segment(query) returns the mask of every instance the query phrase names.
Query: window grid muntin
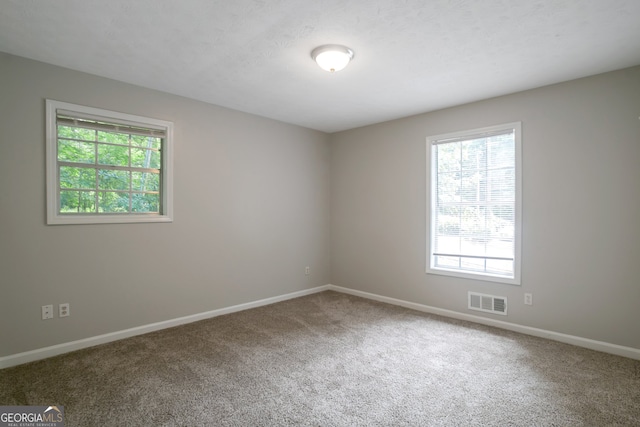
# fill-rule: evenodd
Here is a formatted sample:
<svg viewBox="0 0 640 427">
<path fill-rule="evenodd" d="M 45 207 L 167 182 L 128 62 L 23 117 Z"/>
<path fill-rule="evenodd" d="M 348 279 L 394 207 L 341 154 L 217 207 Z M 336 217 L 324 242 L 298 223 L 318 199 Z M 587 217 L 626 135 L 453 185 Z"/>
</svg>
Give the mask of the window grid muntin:
<svg viewBox="0 0 640 427">
<path fill-rule="evenodd" d="M 95 129 L 85 122 L 76 127 L 94 131 L 94 140 L 60 136 L 60 127 L 75 128 L 65 119 L 61 120 L 58 118 L 56 125 L 57 192 L 57 211 L 59 215 L 157 215 L 162 213 L 162 181 L 163 147 L 165 139 L 158 136 L 158 131 L 145 132 L 140 128 L 126 127 L 128 138 L 126 144 L 100 140 L 97 136 L 101 133 L 125 135 L 122 128 L 115 124 L 104 122 L 91 122 L 101 125 L 101 129 Z M 95 170 L 95 187 L 78 189 L 72 188 L 61 188 L 61 179 L 60 168 L 65 166 Z M 94 163 L 62 161 L 59 160 L 59 147 L 60 141 L 70 141 L 94 145 Z M 63 211 L 61 201 L 63 192 L 69 193 L 76 190 L 80 199 L 82 193 L 94 192 L 95 211 L 91 212 L 82 211 L 72 212 Z M 117 170 L 129 172 L 129 190 L 100 189 L 100 170 Z M 100 200 L 102 192 L 102 198 L 107 193 L 125 193 L 129 194 L 127 211 L 122 212 L 110 212 L 100 211 L 101 207 Z M 115 165 L 101 162 L 99 146 L 127 147 L 127 166 Z M 132 174 L 133 172 L 158 174 L 158 191 L 134 191 L 132 187 L 133 183 Z M 132 149 L 145 151 L 145 162 L 150 161 L 152 152 L 156 152 L 161 156 L 158 160 L 159 168 L 148 168 L 132 166 Z M 157 210 L 141 211 L 135 211 L 133 204 L 135 194 L 142 195 L 157 195 Z M 148 140 L 147 147 L 132 144 L 132 135 L 146 136 Z M 159 140 L 160 149 L 151 147 L 154 138 Z M 104 130 L 110 126 L 109 130 Z"/>
<path fill-rule="evenodd" d="M 431 181 L 430 189 L 431 220 L 427 272 L 516 284 L 520 284 L 520 273 L 521 175 L 521 157 L 520 122 L 426 138 L 427 146 L 430 159 Z M 476 253 L 468 253 L 460 251 L 439 250 L 436 246 L 436 237 L 440 237 L 441 244 L 446 234 L 440 232 L 447 227 L 441 209 L 454 206 L 458 211 L 458 227 L 462 226 L 461 218 L 465 207 L 472 206 L 486 210 L 482 222 L 484 232 L 479 235 L 484 237 L 483 256 L 478 257 Z M 463 168 L 462 148 L 450 148 L 450 152 L 457 155 L 458 161 L 449 160 L 447 165 L 437 161 L 436 152 L 439 147 L 454 143 L 467 143 L 486 138 L 490 138 L 483 143 L 482 154 L 487 161 L 481 168 L 475 168 L 468 164 L 468 169 Z M 447 174 L 461 176 L 464 171 L 484 171 L 486 178 L 482 198 L 471 201 L 463 193 L 465 184 L 460 181 L 452 186 L 444 186 L 437 180 Z M 486 259 L 480 267 L 474 266 L 470 275 L 464 265 L 474 259 Z M 491 242 L 505 240 L 505 223 L 511 228 L 506 232 L 508 243 L 506 248 L 501 244 L 491 248 Z M 463 230 L 449 227 L 457 231 L 456 239 L 459 250 L 465 235 Z M 455 255 L 457 258 L 454 267 L 451 259 L 443 255 Z M 495 258 L 491 256 L 496 250 L 501 251 Z M 509 139 L 505 147 L 504 134 Z M 509 252 L 509 256 L 503 256 L 505 249 Z M 499 171 L 512 170 L 511 174 Z M 511 166 L 505 167 L 507 160 Z M 452 194 L 458 196 L 446 198 Z M 490 152 L 495 146 L 495 153 Z M 473 155 L 468 160 L 474 161 Z M 505 268 L 507 262 L 510 266 Z"/>
<path fill-rule="evenodd" d="M 496 202 L 489 199 L 491 193 L 488 188 L 490 184 L 488 177 L 491 170 L 515 170 L 515 158 L 511 167 L 500 166 L 495 168 L 489 164 L 491 156 L 490 152 L 492 142 L 499 142 L 492 139 L 500 138 L 506 135 L 513 135 L 513 131 L 506 131 L 496 135 L 475 137 L 471 136 L 444 144 L 456 144 L 455 151 L 460 157 L 457 170 L 441 171 L 439 149 L 442 145 L 434 145 L 436 168 L 436 212 L 439 212 L 439 208 L 448 206 L 470 208 L 480 214 L 484 211 L 483 219 L 478 214 L 475 218 L 463 217 L 468 210 L 459 209 L 458 252 L 456 256 L 459 260 L 459 269 L 487 273 L 487 259 L 495 258 L 486 255 L 492 251 L 488 248 L 488 242 L 491 237 L 488 231 L 488 218 L 491 211 L 490 207 L 494 204 L 504 205 L 508 202 L 516 202 L 509 200 L 500 200 Z M 459 174 L 461 178 L 454 180 L 457 184 L 460 201 L 440 202 L 440 180 L 442 175 L 453 174 Z M 435 267 L 447 267 L 439 263 L 439 255 L 444 236 L 436 228 L 435 241 L 435 250 L 433 255 Z M 474 248 L 480 252 L 484 252 L 484 255 L 463 252 L 463 245 L 465 240 L 475 239 L 479 239 L 483 246 Z M 482 232 L 464 232 L 463 227 L 468 224 L 469 219 L 483 221 L 477 228 L 482 228 Z M 471 259 L 484 259 L 483 268 L 470 268 L 463 265 L 464 261 Z M 465 187 L 473 185 L 479 175 L 482 175 L 475 184 L 476 191 L 475 200 L 468 200 L 471 195 Z M 469 154 L 469 146 L 481 146 L 480 150 L 465 157 L 465 153 Z M 513 274 L 513 268 L 509 271 L 500 274 L 510 278 Z M 506 260 L 513 261 L 514 257 L 510 257 Z M 440 215 L 436 219 L 437 223 Z M 463 200 L 466 196 L 467 200 Z"/>
</svg>

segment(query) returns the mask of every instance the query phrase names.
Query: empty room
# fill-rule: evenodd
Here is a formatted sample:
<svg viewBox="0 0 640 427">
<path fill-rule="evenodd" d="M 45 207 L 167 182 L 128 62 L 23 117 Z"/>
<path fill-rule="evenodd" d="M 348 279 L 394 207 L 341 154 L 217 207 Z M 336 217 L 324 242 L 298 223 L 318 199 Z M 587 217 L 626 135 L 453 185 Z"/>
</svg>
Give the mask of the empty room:
<svg viewBox="0 0 640 427">
<path fill-rule="evenodd" d="M 529 426 L 640 425 L 640 2 L 636 0 L 435 1 L 151 0 L 0 1 L 0 425 L 113 426 Z"/>
</svg>

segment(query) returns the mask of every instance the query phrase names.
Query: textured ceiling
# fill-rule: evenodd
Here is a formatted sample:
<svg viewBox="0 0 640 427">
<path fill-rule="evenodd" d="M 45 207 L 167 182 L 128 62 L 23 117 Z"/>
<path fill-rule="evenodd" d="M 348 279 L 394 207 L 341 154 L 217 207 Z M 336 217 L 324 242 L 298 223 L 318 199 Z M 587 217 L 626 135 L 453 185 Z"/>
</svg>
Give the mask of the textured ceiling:
<svg viewBox="0 0 640 427">
<path fill-rule="evenodd" d="M 0 51 L 183 96 L 327 132 L 343 130 L 640 64 L 640 0 L 223 0 L 0 0 Z M 311 50 L 321 44 L 339 43 L 353 48 L 356 57 L 346 69 L 333 75 L 320 69 L 310 58 Z"/>
</svg>

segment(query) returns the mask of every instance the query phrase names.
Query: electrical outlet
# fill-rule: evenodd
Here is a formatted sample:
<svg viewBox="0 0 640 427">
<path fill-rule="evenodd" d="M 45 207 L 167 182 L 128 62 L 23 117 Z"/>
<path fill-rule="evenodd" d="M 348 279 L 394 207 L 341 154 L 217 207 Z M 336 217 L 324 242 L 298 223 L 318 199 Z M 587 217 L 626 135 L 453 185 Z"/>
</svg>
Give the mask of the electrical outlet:
<svg viewBox="0 0 640 427">
<path fill-rule="evenodd" d="M 527 305 L 532 305 L 533 301 L 533 298 L 531 293 L 525 293 L 524 296 L 524 304 Z"/>
<path fill-rule="evenodd" d="M 70 315 L 70 304 L 68 303 L 61 303 L 63 304 L 59 304 L 59 317 L 66 317 Z"/>
<path fill-rule="evenodd" d="M 42 320 L 52 319 L 53 317 L 53 305 L 44 305 L 40 308 L 42 308 Z"/>
<path fill-rule="evenodd" d="M 307 266 L 305 268 L 305 275 L 309 275 L 310 273 L 310 268 L 311 267 Z"/>
</svg>

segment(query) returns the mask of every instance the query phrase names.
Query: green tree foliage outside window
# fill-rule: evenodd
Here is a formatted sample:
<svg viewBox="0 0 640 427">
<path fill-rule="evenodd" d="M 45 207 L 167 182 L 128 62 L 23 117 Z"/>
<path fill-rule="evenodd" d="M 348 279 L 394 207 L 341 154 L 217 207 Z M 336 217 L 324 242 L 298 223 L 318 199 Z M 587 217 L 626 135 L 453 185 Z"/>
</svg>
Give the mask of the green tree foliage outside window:
<svg viewBox="0 0 640 427">
<path fill-rule="evenodd" d="M 57 124 L 57 153 L 59 180 L 59 209 L 61 214 L 88 214 L 107 213 L 111 214 L 158 213 L 161 208 L 161 193 L 162 138 L 158 137 L 113 131 L 104 131 L 90 128 L 91 124 L 76 126 Z"/>
</svg>

